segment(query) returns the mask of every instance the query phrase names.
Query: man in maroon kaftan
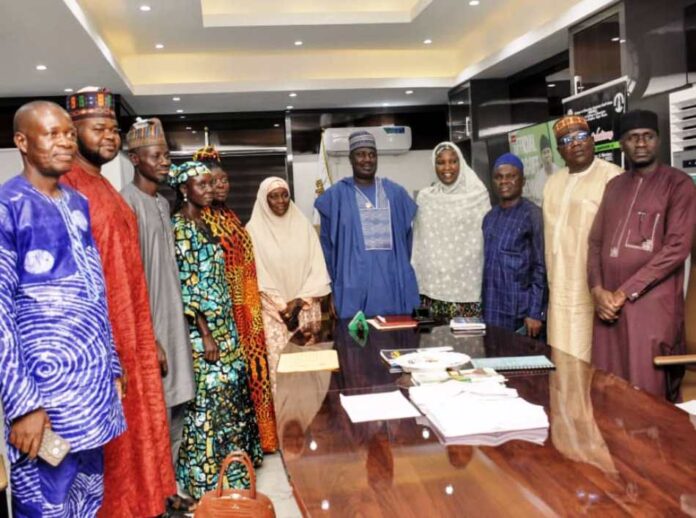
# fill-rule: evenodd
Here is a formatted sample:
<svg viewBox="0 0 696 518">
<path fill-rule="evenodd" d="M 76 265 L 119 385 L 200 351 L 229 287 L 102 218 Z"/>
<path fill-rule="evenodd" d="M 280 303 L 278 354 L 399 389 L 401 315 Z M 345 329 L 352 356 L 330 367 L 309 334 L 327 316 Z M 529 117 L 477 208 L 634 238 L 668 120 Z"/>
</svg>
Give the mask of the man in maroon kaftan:
<svg viewBox="0 0 696 518">
<path fill-rule="evenodd" d="M 684 344 L 684 263 L 690 251 L 696 218 L 696 187 L 690 177 L 681 171 L 659 163 L 657 156 L 659 145 L 656 114 L 637 110 L 627 113 L 621 120 L 621 146 L 632 167 L 608 183 L 589 238 L 588 279 L 596 310 L 593 332 L 592 364 L 630 381 L 634 385 L 656 395 L 666 395 L 664 369 L 653 367 L 653 357 L 660 355 L 682 353 Z"/>
</svg>

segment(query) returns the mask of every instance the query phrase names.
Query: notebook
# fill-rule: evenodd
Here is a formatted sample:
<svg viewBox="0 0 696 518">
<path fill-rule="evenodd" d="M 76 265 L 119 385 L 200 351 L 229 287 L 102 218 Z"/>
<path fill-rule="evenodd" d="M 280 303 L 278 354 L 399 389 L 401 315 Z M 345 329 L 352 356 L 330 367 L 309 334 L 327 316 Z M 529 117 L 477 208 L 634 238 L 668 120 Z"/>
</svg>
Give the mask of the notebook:
<svg viewBox="0 0 696 518">
<path fill-rule="evenodd" d="M 410 316 L 400 315 L 396 316 L 378 316 L 373 319 L 368 319 L 367 322 L 375 328 L 379 330 L 391 330 L 417 328 L 418 322 Z"/>
<path fill-rule="evenodd" d="M 535 356 L 504 357 L 476 358 L 471 360 L 472 365 L 476 368 L 490 368 L 499 371 L 515 371 L 538 370 L 544 370 L 555 369 L 555 365 L 545 356 L 541 355 Z"/>
</svg>

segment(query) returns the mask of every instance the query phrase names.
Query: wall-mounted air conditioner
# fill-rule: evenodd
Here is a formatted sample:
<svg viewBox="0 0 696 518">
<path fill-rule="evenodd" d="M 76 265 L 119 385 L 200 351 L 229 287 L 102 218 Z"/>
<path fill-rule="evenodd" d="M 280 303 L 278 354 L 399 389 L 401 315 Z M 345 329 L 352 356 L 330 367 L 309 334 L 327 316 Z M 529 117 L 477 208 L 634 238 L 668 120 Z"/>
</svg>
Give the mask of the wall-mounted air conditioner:
<svg viewBox="0 0 696 518">
<path fill-rule="evenodd" d="M 411 128 L 407 126 L 384 126 L 382 127 L 359 127 L 329 128 L 325 130 L 323 136 L 325 149 L 327 154 L 337 156 L 347 156 L 349 153 L 349 145 L 348 138 L 353 131 L 364 130 L 369 131 L 375 137 L 378 153 L 383 154 L 391 154 L 393 155 L 406 153 L 410 150 L 412 142 Z"/>
</svg>

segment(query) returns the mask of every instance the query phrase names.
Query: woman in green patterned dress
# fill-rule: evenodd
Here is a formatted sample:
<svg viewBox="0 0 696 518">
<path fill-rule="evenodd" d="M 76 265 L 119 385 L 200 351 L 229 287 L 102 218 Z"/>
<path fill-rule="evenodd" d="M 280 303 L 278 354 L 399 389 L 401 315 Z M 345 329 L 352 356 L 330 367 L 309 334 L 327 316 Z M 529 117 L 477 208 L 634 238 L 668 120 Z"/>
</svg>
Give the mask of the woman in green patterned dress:
<svg viewBox="0 0 696 518">
<path fill-rule="evenodd" d="M 177 206 L 172 220 L 185 314 L 188 318 L 193 354 L 196 396 L 186 409 L 183 436 L 177 467 L 177 480 L 190 495 L 197 499 L 217 485 L 219 466 L 227 454 L 235 450 L 244 450 L 258 467 L 263 459 L 255 414 L 248 387 L 248 372 L 232 315 L 232 304 L 225 278 L 224 252 L 203 221 L 201 215 L 202 209 L 211 204 L 213 197 L 213 180 L 209 169 L 199 162 L 188 162 L 178 167 L 173 166 L 168 180 L 177 193 Z M 249 478 L 243 465 L 235 464 L 228 471 L 226 476 L 229 487 L 249 488 Z"/>
</svg>

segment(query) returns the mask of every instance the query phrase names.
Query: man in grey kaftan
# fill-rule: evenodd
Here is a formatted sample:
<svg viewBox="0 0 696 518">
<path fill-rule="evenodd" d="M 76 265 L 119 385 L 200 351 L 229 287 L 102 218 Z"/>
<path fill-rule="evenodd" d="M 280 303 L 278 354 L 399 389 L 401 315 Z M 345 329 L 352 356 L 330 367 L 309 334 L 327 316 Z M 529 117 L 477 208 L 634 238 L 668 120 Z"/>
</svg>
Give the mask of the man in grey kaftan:
<svg viewBox="0 0 696 518">
<path fill-rule="evenodd" d="M 127 136 L 130 157 L 135 169 L 134 181 L 122 190 L 121 194 L 137 215 L 140 248 L 146 277 L 154 329 L 157 341 L 166 354 L 166 374 L 163 378 L 164 393 L 170 420 L 172 455 L 177 458 L 183 427 L 183 408 L 185 403 L 193 399 L 195 392 L 192 362 L 192 352 L 181 298 L 178 268 L 175 257 L 173 235 L 170 223 L 169 204 L 163 196 L 157 193 L 158 186 L 168 173 L 170 164 L 168 149 L 159 119 L 150 119 L 134 124 Z"/>
</svg>

